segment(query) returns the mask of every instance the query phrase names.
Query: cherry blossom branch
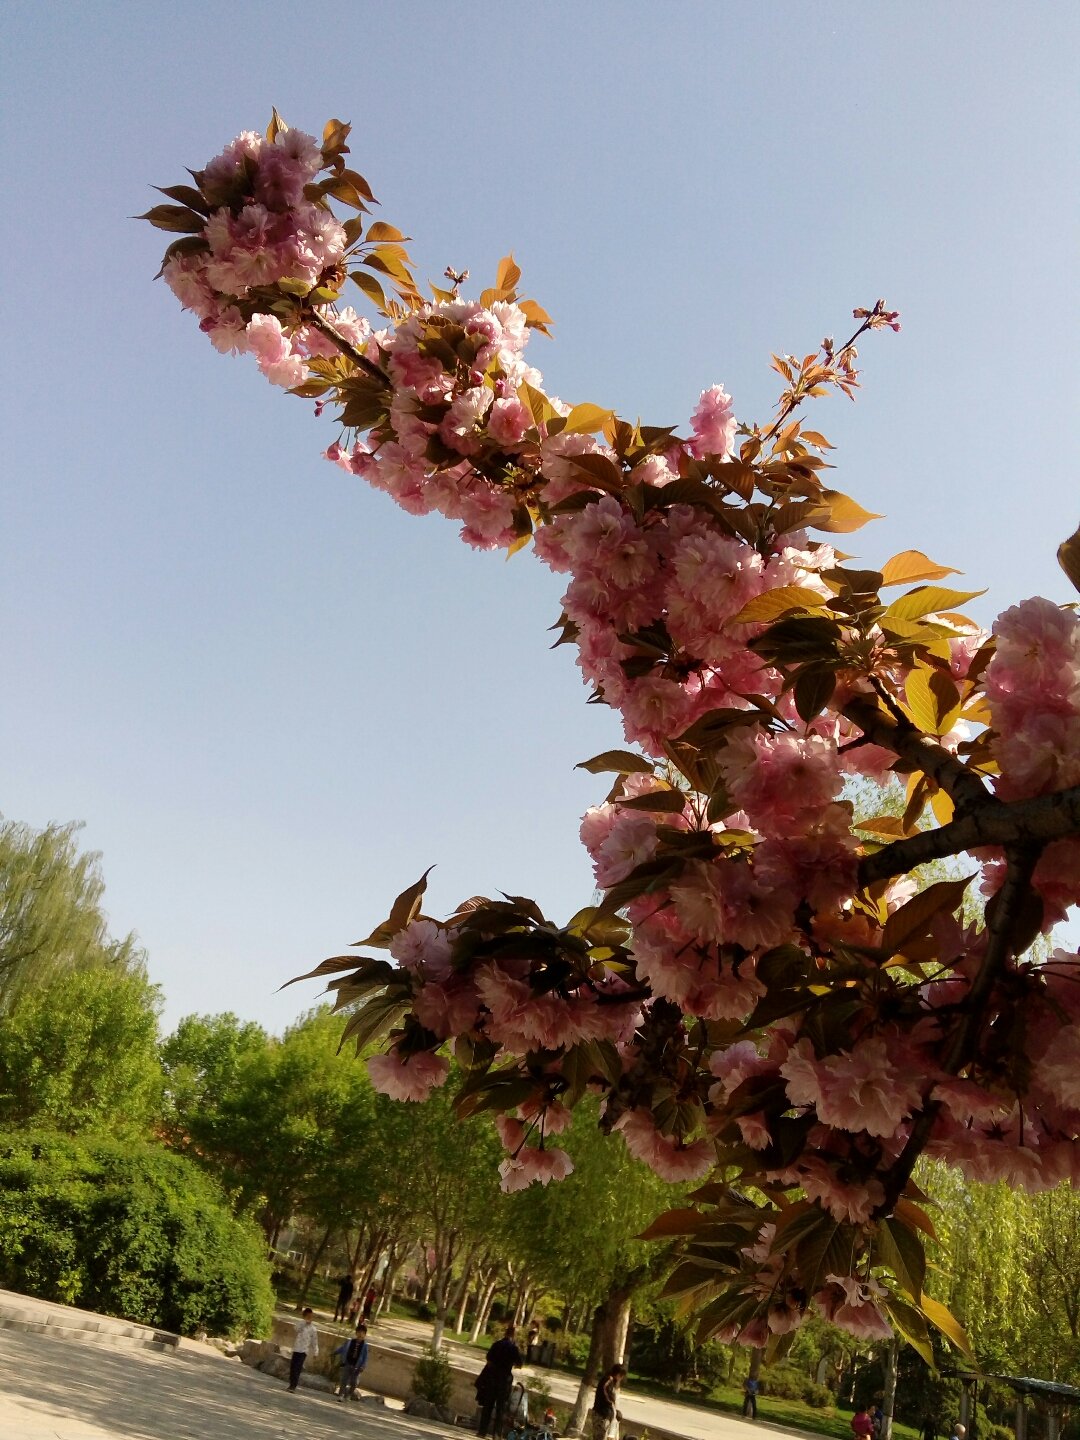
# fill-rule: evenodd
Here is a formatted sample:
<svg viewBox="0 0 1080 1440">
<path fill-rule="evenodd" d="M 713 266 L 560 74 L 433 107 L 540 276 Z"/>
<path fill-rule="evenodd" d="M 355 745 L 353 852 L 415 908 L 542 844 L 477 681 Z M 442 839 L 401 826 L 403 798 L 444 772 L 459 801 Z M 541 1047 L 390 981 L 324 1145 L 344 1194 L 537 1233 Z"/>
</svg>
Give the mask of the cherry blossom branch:
<svg viewBox="0 0 1080 1440">
<path fill-rule="evenodd" d="M 872 701 L 857 697 L 847 702 L 842 709 L 845 717 L 858 727 L 870 742 L 890 750 L 922 771 L 951 797 L 960 816 L 970 810 L 997 803 L 980 780 L 950 751 L 926 735 L 904 717 L 900 720 L 885 714 Z"/>
<path fill-rule="evenodd" d="M 1021 844 L 1045 845 L 1080 833 L 1080 785 L 1048 795 L 1015 802 L 988 801 L 981 809 L 940 827 L 895 842 L 861 860 L 859 872 L 860 884 L 867 885 L 903 874 L 923 863 L 989 845 L 1011 846 Z"/>
<path fill-rule="evenodd" d="M 978 1034 L 996 983 L 1014 948 L 1014 936 L 1024 903 L 1031 892 L 1031 878 L 1042 847 L 1028 843 L 1008 847 L 1006 877 L 987 925 L 988 941 L 986 954 L 964 1002 L 964 1015 L 942 1059 L 941 1068 L 946 1074 L 955 1075 L 972 1059 Z M 930 1099 L 916 1118 L 903 1149 L 884 1177 L 885 1201 L 874 1211 L 877 1216 L 888 1214 L 904 1190 L 919 1156 L 925 1147 L 940 1109 L 940 1102 Z"/>
<path fill-rule="evenodd" d="M 304 320 L 329 340 L 347 357 L 372 378 L 384 385 L 390 385 L 389 376 L 343 336 L 336 329 L 319 310 L 312 309 L 305 313 Z"/>
</svg>

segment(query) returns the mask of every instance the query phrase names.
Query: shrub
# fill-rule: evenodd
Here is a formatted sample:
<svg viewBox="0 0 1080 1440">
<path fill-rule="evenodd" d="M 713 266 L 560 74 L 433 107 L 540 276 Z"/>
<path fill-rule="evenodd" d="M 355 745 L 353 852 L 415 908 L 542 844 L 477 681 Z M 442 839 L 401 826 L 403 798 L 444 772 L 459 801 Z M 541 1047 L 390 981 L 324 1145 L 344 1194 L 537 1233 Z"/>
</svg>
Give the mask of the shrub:
<svg viewBox="0 0 1080 1440">
<path fill-rule="evenodd" d="M 252 1224 L 235 1219 L 218 1187 L 195 1164 L 150 1142 L 93 1135 L 70 1137 L 47 1132 L 0 1132 L 0 1283 L 19 1291 L 187 1334 L 203 1328 L 216 1335 L 265 1334 L 274 1306 L 262 1237 Z"/>
<path fill-rule="evenodd" d="M 433 1351 L 419 1358 L 414 1371 L 412 1381 L 412 1390 L 415 1395 L 442 1409 L 449 1407 L 452 1387 L 452 1371 L 448 1360 L 443 1353 Z"/>
<path fill-rule="evenodd" d="M 810 1381 L 804 1384 L 801 1397 L 806 1404 L 813 1408 L 826 1408 L 833 1405 L 835 1398 L 827 1386 Z"/>
</svg>

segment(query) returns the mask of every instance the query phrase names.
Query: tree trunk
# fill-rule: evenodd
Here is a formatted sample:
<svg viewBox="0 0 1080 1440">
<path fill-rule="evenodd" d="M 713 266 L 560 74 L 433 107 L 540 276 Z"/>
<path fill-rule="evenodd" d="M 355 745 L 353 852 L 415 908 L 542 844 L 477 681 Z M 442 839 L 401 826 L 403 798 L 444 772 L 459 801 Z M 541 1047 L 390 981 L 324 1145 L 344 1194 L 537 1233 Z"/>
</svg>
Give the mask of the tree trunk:
<svg viewBox="0 0 1080 1440">
<path fill-rule="evenodd" d="M 884 1390 L 882 1402 L 883 1417 L 880 1440 L 892 1440 L 892 1434 L 897 1378 L 899 1342 L 895 1337 L 888 1344 L 886 1352 L 885 1363 Z"/>
<path fill-rule="evenodd" d="M 457 1302 L 457 1312 L 454 1326 L 455 1332 L 459 1334 L 463 1332 L 465 1327 L 468 1303 L 473 1274 L 475 1269 L 474 1254 L 471 1250 L 467 1257 L 461 1279 Z"/>
<path fill-rule="evenodd" d="M 589 1350 L 577 1397 L 566 1428 L 569 1436 L 581 1435 L 591 1404 L 593 1394 L 598 1378 L 621 1358 L 616 1348 L 619 1339 L 625 1337 L 632 1293 L 646 1277 L 643 1273 L 637 1280 L 611 1286 L 606 1299 L 598 1305 L 594 1313 Z"/>
<path fill-rule="evenodd" d="M 333 1231 L 333 1227 L 327 1226 L 309 1264 L 306 1269 L 296 1307 L 297 1313 L 301 1313 L 305 1305 L 310 1286 L 319 1262 L 325 1250 Z"/>
<path fill-rule="evenodd" d="M 486 1328 L 488 1317 L 495 1295 L 498 1283 L 498 1276 L 494 1276 L 485 1284 L 477 1310 L 470 1339 L 473 1344 L 477 1343 Z"/>
</svg>

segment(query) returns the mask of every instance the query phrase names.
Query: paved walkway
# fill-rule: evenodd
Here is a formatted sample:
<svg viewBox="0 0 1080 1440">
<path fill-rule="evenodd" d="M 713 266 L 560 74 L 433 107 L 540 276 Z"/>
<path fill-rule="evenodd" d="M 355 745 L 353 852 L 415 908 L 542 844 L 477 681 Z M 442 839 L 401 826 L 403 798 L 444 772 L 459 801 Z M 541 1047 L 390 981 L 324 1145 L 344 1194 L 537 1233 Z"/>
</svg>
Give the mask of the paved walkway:
<svg viewBox="0 0 1080 1440">
<path fill-rule="evenodd" d="M 289 1395 L 283 1383 L 226 1357 L 212 1347 L 182 1339 L 178 1349 L 114 1348 L 90 1341 L 0 1328 L 0 1440 L 282 1440 L 340 1440 L 343 1435 L 360 1440 L 465 1440 L 468 1432 L 363 1404 L 341 1405 L 330 1396 L 308 1389 Z M 752 1431 L 764 1429 L 730 1416 L 624 1393 L 621 1406 L 628 1419 L 624 1431 L 640 1434 L 643 1428 L 661 1429 L 697 1440 L 751 1440 Z M 392 1320 L 375 1325 L 375 1342 L 417 1350 L 429 1328 Z M 540 1371 L 560 1400 L 570 1400 L 577 1387 L 570 1377 Z"/>
<path fill-rule="evenodd" d="M 331 1397 L 306 1389 L 290 1395 L 283 1384 L 209 1348 L 182 1342 L 178 1351 L 118 1350 L 79 1340 L 63 1341 L 45 1335 L 0 1330 L 0 1436 L 5 1440 L 281 1440 L 341 1440 L 343 1434 L 361 1440 L 441 1440 L 464 1432 L 363 1405 L 340 1405 Z"/>
</svg>

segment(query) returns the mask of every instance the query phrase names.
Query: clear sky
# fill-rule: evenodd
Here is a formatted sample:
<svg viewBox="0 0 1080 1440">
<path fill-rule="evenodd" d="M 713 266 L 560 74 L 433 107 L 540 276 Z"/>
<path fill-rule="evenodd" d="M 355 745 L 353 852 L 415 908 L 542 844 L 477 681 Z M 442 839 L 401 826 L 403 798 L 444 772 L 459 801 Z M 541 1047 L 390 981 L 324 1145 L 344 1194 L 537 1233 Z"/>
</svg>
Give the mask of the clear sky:
<svg viewBox="0 0 1080 1440">
<path fill-rule="evenodd" d="M 569 649 L 548 650 L 561 586 L 524 553 L 511 561 L 466 550 L 447 521 L 411 518 L 319 458 L 333 432 L 241 361 L 218 357 L 154 275 L 166 237 L 130 219 L 243 128 L 263 128 L 275 103 L 290 124 L 316 133 L 331 114 L 354 123 L 353 155 L 427 276 L 467 266 L 481 286 L 511 248 L 556 328 L 529 348 L 554 393 L 684 425 L 702 387 L 723 381 L 745 419 L 765 417 L 775 392 L 770 350 L 808 351 L 880 295 L 903 312 L 904 332 L 870 339 L 860 400 L 819 405 L 813 420 L 838 445 L 836 485 L 887 516 L 852 539 L 867 562 L 915 545 L 990 588 L 980 619 L 1030 593 L 1070 598 L 1053 551 L 1080 519 L 1075 456 L 1079 8 L 1073 3 L 609 3 L 243 3 L 9 0 L 0 22 L 6 165 L 0 594 L 4 633 L 0 811 L 27 822 L 83 819 L 86 845 L 102 851 L 113 930 L 139 932 L 173 1024 L 185 1012 L 231 1009 L 278 1029 L 314 1001 L 314 987 L 275 987 L 373 928 L 395 894 L 434 862 L 429 909 L 439 915 L 471 893 L 529 892 L 560 919 L 591 899 L 591 872 L 576 839 L 578 816 L 605 788 L 573 765 L 620 739 L 615 716 L 585 701 Z"/>
</svg>

